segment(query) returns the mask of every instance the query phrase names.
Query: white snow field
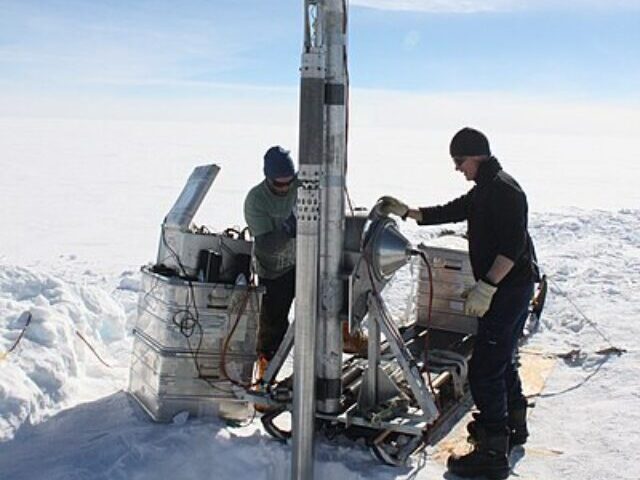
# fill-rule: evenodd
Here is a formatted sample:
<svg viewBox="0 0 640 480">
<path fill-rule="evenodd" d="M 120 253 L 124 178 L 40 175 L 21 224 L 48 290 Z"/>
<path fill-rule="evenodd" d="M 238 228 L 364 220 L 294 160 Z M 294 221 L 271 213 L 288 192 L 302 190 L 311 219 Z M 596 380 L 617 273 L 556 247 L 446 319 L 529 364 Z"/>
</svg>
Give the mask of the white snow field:
<svg viewBox="0 0 640 480">
<path fill-rule="evenodd" d="M 153 424 L 125 392 L 140 266 L 155 258 L 160 224 L 194 166 L 214 161 L 223 167 L 196 220 L 217 229 L 242 224 L 241 207 L 245 192 L 261 178 L 261 153 L 276 142 L 296 149 L 295 94 L 291 102 L 273 113 L 272 120 L 243 122 L 239 115 L 228 121 L 214 116 L 192 122 L 136 119 L 0 118 L 0 355 L 8 350 L 21 333 L 28 310 L 33 318 L 18 346 L 0 362 L 0 480 L 284 479 L 289 477 L 291 448 L 272 439 L 256 421 L 241 427 L 226 426 L 222 421 L 176 417 L 171 424 Z M 531 208 L 530 227 L 542 266 L 552 282 L 540 330 L 526 347 L 551 355 L 575 352 L 566 359 L 559 358 L 530 418 L 531 440 L 516 457 L 512 479 L 639 479 L 640 439 L 640 197 L 636 183 L 640 173 L 640 116 L 637 109 L 599 106 L 515 104 L 515 100 L 498 103 L 490 113 L 476 114 L 480 99 L 453 99 L 448 104 L 427 97 L 412 102 L 401 96 L 383 105 L 367 92 L 354 93 L 348 186 L 352 197 L 358 205 L 370 206 L 380 194 L 395 194 L 415 205 L 446 201 L 470 187 L 455 171 L 446 153 L 449 137 L 467 123 L 487 131 L 496 155 L 527 191 Z M 319 439 L 316 444 L 316 479 L 451 479 L 440 459 L 418 455 L 406 469 L 383 466 L 361 445 Z M 410 271 L 405 267 L 385 292 L 393 310 L 401 318 L 409 314 Z M 432 241 L 443 227 L 420 228 L 407 222 L 399 226 L 415 243 Z M 612 345 L 628 350 L 622 355 L 596 353 Z M 107 366 L 103 364 L 82 339 L 86 339 Z M 463 225 L 447 226 L 461 234 Z"/>
</svg>

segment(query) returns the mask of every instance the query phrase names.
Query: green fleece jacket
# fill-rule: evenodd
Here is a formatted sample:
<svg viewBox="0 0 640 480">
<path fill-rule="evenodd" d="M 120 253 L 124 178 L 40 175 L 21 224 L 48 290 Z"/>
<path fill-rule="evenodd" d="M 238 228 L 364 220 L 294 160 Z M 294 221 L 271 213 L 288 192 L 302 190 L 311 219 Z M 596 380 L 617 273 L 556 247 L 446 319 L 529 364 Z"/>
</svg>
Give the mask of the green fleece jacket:
<svg viewBox="0 0 640 480">
<path fill-rule="evenodd" d="M 273 193 L 264 180 L 249 191 L 244 203 L 244 212 L 245 220 L 254 239 L 254 255 L 256 267 L 256 272 L 260 277 L 270 279 L 277 278 L 292 269 L 295 264 L 296 254 L 295 249 L 296 239 L 288 236 L 282 227 L 284 220 L 288 218 L 294 209 L 296 204 L 298 181 L 294 181 L 286 196 L 280 196 Z"/>
</svg>

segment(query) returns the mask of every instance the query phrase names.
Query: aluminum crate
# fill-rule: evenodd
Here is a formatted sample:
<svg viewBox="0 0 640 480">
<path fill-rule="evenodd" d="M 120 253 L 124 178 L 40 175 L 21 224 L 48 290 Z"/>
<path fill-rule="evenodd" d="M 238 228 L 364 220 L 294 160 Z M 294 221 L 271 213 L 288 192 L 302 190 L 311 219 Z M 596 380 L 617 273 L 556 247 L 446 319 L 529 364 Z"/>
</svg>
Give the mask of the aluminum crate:
<svg viewBox="0 0 640 480">
<path fill-rule="evenodd" d="M 223 355 L 185 351 L 165 350 L 143 334 L 135 331 L 131 361 L 128 390 L 154 420 L 163 422 L 171 420 L 175 415 L 183 411 L 199 416 L 216 416 L 236 420 L 243 420 L 249 414 L 250 408 L 247 402 L 239 399 L 236 395 L 241 391 L 223 376 L 221 365 Z M 227 374 L 239 383 L 249 384 L 252 377 L 255 355 L 242 355 L 227 353 L 224 358 Z"/>
<path fill-rule="evenodd" d="M 151 272 L 146 266 L 142 271 L 142 287 L 139 295 L 138 308 L 138 315 L 135 328 L 160 345 L 163 349 L 183 351 L 195 348 L 194 344 L 201 342 L 201 349 L 214 353 L 220 353 L 225 341 L 233 329 L 233 335 L 229 338 L 228 352 L 255 355 L 256 339 L 263 287 L 190 282 L 176 277 L 167 277 Z"/>
<path fill-rule="evenodd" d="M 420 249 L 425 252 L 432 268 L 433 286 L 432 311 L 430 328 L 463 333 L 475 334 L 477 330 L 477 317 L 464 315 L 464 300 L 461 294 L 467 289 L 472 287 L 475 283 L 467 251 L 447 248 L 421 245 Z M 428 268 L 420 261 L 417 294 L 417 316 L 419 325 L 427 326 L 430 291 L 430 284 Z"/>
<path fill-rule="evenodd" d="M 250 297 L 245 309 L 250 312 L 258 312 L 260 308 L 261 293 L 265 290 L 261 287 L 252 287 L 245 285 L 237 285 L 222 283 L 204 283 L 196 281 L 189 281 L 177 276 L 167 276 L 153 272 L 149 266 L 141 268 L 141 294 L 150 295 L 165 303 L 180 306 L 190 305 L 194 303 L 199 307 L 237 310 L 239 306 L 244 300 L 244 293 L 249 290 L 257 294 Z"/>
<path fill-rule="evenodd" d="M 130 392 L 132 396 L 148 415 L 156 422 L 170 422 L 178 413 L 187 412 L 192 416 L 199 417 L 215 417 L 233 421 L 244 421 L 252 414 L 252 408 L 249 402 L 211 397 L 177 396 L 158 396 L 138 377 L 131 379 Z"/>
<path fill-rule="evenodd" d="M 225 391 L 231 394 L 230 382 L 226 379 L 223 369 L 223 360 L 226 372 L 232 379 L 240 383 L 248 384 L 251 380 L 254 363 L 256 358 L 255 353 L 250 355 L 233 354 L 227 351 L 224 356 L 220 354 L 212 354 L 206 351 L 179 351 L 163 349 L 150 339 L 139 332 L 135 332 L 132 354 L 134 358 L 131 365 L 141 363 L 158 378 L 146 382 L 155 387 L 158 393 L 167 394 L 183 394 L 180 385 L 191 384 L 198 385 L 189 393 L 206 395 L 212 393 L 211 386 L 221 392 Z M 208 381 L 194 383 L 193 380 L 200 380 L 202 376 Z"/>
</svg>

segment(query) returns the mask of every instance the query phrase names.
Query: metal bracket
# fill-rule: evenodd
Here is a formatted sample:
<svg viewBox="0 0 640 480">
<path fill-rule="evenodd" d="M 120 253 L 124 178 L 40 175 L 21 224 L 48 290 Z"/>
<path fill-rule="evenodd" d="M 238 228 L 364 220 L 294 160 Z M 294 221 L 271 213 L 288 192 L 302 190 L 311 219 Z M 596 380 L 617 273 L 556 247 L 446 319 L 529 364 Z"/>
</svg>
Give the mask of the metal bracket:
<svg viewBox="0 0 640 480">
<path fill-rule="evenodd" d="M 272 384 L 289 354 L 293 346 L 295 334 L 295 320 L 290 323 L 285 335 L 274 356 L 269 363 L 263 377 L 262 382 L 267 385 Z"/>
<path fill-rule="evenodd" d="M 389 465 L 397 467 L 405 466 L 409 457 L 426 446 L 422 436 L 416 436 L 400 435 L 391 430 L 386 430 L 375 438 L 371 446 L 371 450 L 374 455 L 383 462 Z"/>
<path fill-rule="evenodd" d="M 380 368 L 380 366 L 374 367 L 376 373 L 375 377 L 374 384 L 371 384 L 372 380 L 370 373 L 372 367 L 370 365 L 363 374 L 363 379 L 358 398 L 358 404 L 360 412 L 365 414 L 379 405 L 387 402 L 400 394 L 401 392 L 393 381 L 385 371 Z"/>
<path fill-rule="evenodd" d="M 423 413 L 425 422 L 429 423 L 435 420 L 439 413 L 434 401 L 428 389 L 420 372 L 416 362 L 411 353 L 405 346 L 401 335 L 397 328 L 391 319 L 381 299 L 374 294 L 371 294 L 369 304 L 370 311 L 385 337 L 394 356 L 400 367 L 411 390 Z"/>
</svg>

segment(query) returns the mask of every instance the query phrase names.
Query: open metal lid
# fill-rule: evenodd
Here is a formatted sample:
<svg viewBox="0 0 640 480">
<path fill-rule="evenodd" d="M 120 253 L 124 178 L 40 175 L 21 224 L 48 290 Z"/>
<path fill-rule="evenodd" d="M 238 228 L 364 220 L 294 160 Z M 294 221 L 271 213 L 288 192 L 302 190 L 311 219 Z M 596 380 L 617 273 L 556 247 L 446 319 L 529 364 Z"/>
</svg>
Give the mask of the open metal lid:
<svg viewBox="0 0 640 480">
<path fill-rule="evenodd" d="M 173 228 L 184 231 L 187 231 L 197 211 L 209 190 L 221 167 L 214 164 L 197 166 L 190 176 L 180 195 L 171 209 L 165 218 L 162 226 Z"/>
</svg>

